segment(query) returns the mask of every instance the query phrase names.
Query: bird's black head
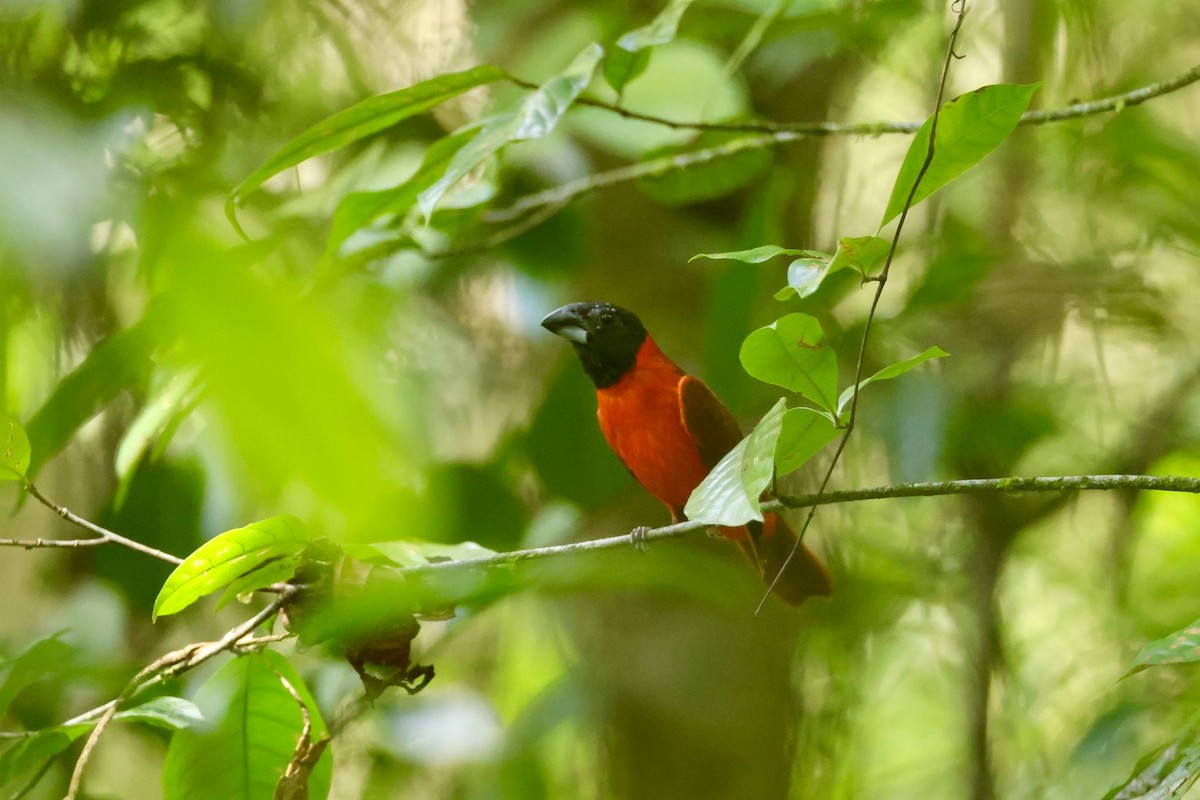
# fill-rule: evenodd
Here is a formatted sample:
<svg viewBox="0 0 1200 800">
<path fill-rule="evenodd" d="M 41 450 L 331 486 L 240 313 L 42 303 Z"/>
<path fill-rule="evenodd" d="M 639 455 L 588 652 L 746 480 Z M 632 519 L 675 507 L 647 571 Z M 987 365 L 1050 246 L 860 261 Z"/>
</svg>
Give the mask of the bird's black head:
<svg viewBox="0 0 1200 800">
<path fill-rule="evenodd" d="M 598 389 L 615 384 L 635 364 L 638 351 L 648 335 L 639 318 L 628 310 L 607 303 L 595 302 L 583 302 L 568 305 L 553 311 L 542 320 L 541 325 L 551 332 L 572 342 L 583 364 L 585 370 Z"/>
</svg>

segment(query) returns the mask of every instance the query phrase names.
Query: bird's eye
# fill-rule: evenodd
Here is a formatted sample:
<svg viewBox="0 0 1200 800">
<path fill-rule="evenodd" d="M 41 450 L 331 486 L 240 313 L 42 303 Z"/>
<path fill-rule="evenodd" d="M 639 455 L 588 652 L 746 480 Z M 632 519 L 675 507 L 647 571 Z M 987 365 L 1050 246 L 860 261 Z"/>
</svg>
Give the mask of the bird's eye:
<svg viewBox="0 0 1200 800">
<path fill-rule="evenodd" d="M 610 312 L 603 312 L 599 318 L 599 322 L 602 327 L 607 327 L 611 325 L 614 321 L 614 315 Z"/>
</svg>

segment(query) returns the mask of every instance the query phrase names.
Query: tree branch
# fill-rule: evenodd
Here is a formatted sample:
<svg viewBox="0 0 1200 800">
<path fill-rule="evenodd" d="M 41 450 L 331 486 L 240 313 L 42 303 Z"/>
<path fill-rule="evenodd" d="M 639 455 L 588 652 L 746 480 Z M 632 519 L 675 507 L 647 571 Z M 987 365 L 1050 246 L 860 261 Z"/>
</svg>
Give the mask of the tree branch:
<svg viewBox="0 0 1200 800">
<path fill-rule="evenodd" d="M 183 559 L 108 530 L 79 516 L 68 509 L 53 502 L 44 496 L 32 482 L 26 482 L 23 487 L 29 495 L 67 521 L 92 533 L 97 534 L 95 538 L 69 540 L 29 539 L 0 539 L 0 546 L 13 546 L 27 549 L 42 548 L 68 548 L 89 547 L 109 543 L 115 543 L 172 564 L 179 565 Z"/>
<path fill-rule="evenodd" d="M 615 184 L 689 168 L 726 157 L 743 150 L 765 148 L 796 141 L 810 136 L 908 134 L 916 132 L 923 123 L 919 121 L 852 123 L 815 122 L 789 123 L 762 121 L 739 123 L 708 123 L 675 121 L 631 111 L 593 98 L 581 98 L 576 103 L 610 111 L 624 117 L 677 129 L 756 133 L 765 135 L 747 137 L 721 146 L 647 161 L 588 176 L 522 197 L 507 207 L 492 209 L 483 215 L 484 221 L 492 223 L 510 222 L 528 211 L 548 205 L 564 205 L 577 197 Z M 1118 111 L 1176 91 L 1200 80 L 1200 64 L 1183 73 L 1163 81 L 1104 98 L 1071 104 L 1057 109 L 1025 112 L 1019 121 L 1019 125 L 1038 125 Z M 520 86 L 535 86 L 523 81 L 515 81 Z"/>
<path fill-rule="evenodd" d="M 870 500 L 991 493 L 1026 493 L 1137 490 L 1200 494 L 1200 478 L 1181 476 L 1117 475 L 1083 475 L 1081 476 L 1013 477 L 899 484 L 779 498 L 762 504 L 762 511 L 772 512 Z M 506 566 L 528 561 L 636 546 L 632 533 L 572 543 L 499 553 L 489 556 L 399 568 L 399 573 L 409 576 Z M 700 522 L 687 521 L 646 531 L 644 537 L 647 542 L 678 538 L 714 527 Z"/>
</svg>

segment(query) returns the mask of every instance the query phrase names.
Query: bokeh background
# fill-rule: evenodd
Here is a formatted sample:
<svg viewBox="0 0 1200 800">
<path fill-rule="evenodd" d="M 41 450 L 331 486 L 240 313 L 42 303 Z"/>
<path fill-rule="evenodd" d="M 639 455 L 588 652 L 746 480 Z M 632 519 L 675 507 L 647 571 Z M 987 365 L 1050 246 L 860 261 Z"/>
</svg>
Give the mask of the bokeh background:
<svg viewBox="0 0 1200 800">
<path fill-rule="evenodd" d="M 498 83 L 279 175 L 244 201 L 242 241 L 222 212 L 227 193 L 292 136 L 355 101 L 479 63 L 497 64 L 532 82 L 557 74 L 590 41 L 609 43 L 657 15 L 662 3 L 523 0 L 4 0 L 0 5 L 0 404 L 30 430 L 38 486 L 51 498 L 126 535 L 182 555 L 216 532 L 285 512 L 340 541 L 474 541 L 498 551 L 614 534 L 667 521 L 665 511 L 635 485 L 598 436 L 592 391 L 565 344 L 536 327 L 543 314 L 566 301 L 602 298 L 636 310 L 666 351 L 709 383 L 748 426 L 779 396 L 742 373 L 736 354 L 745 333 L 792 309 L 818 314 L 850 375 L 870 293 L 845 274 L 810 301 L 775 302 L 786 263 L 687 262 L 693 254 L 766 245 L 832 250 L 839 237 L 873 234 L 909 137 L 815 137 L 746 153 L 718 167 L 611 184 L 519 232 L 486 217 L 529 193 L 660 155 L 735 139 L 628 120 L 599 108 L 574 108 L 549 138 L 511 146 L 448 198 L 429 223 L 405 213 L 358 231 L 332 261 L 325 254 L 334 207 L 349 192 L 397 186 L 445 133 L 519 100 L 521 90 Z M 389 694 L 335 741 L 334 798 L 1076 798 L 1103 795 L 1147 752 L 1184 732 L 1200 704 L 1195 671 L 1170 667 L 1119 680 L 1140 646 L 1200 617 L 1200 504 L 1190 496 L 1107 494 L 876 501 L 821 509 L 810 537 L 835 574 L 834 597 L 752 615 L 762 588 L 729 546 L 709 540 L 670 542 L 532 569 L 512 594 L 425 627 L 415 645 L 438 678 L 418 697 Z M 927 479 L 1101 472 L 1199 474 L 1200 87 L 1192 86 L 1119 113 L 1019 130 L 993 156 L 911 214 L 866 356 L 868 370 L 939 344 L 953 356 L 864 394 L 858 431 L 832 481 L 837 488 Z M 677 120 L 883 121 L 923 119 L 930 111 L 952 14 L 944 4 L 918 0 L 699 0 L 621 98 L 627 108 Z M 149 609 L 167 568 L 134 552 L 98 547 L 83 552 L 0 550 L 0 644 L 9 655 L 56 631 L 72 653 L 12 704 L 4 729 L 49 725 L 113 696 L 133 673 L 169 648 L 217 634 L 247 613 L 203 605 L 151 626 Z M 974 0 L 962 32 L 948 94 L 995 82 L 1042 82 L 1033 107 L 1052 108 L 1164 80 L 1200 63 L 1200 2 L 1130 3 L 1123 0 Z M 157 798 L 166 735 L 116 726 L 102 740 L 86 784 L 93 797 Z M 330 717 L 360 690 L 348 666 L 315 650 L 294 657 Z M 2 483 L 0 536 L 75 536 L 74 531 Z M 61 759 L 31 797 L 61 796 L 72 759 Z M 588 95 L 616 99 L 598 78 Z"/>
</svg>

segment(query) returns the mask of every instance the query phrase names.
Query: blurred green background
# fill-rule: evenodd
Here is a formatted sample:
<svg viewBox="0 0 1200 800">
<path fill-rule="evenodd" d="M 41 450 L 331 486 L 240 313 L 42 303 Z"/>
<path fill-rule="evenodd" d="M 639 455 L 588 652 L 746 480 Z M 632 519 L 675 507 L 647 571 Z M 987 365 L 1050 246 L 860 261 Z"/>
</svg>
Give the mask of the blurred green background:
<svg viewBox="0 0 1200 800">
<path fill-rule="evenodd" d="M 348 193 L 399 185 L 444 134 L 518 100 L 518 88 L 496 83 L 281 174 L 244 199 L 242 241 L 222 212 L 227 193 L 301 130 L 364 98 L 477 64 L 497 64 L 532 82 L 557 74 L 589 42 L 611 43 L 661 12 L 662 2 L 505 0 L 4 0 L 0 5 L 0 405 L 29 428 L 38 487 L 54 500 L 123 534 L 183 556 L 212 534 L 283 512 L 340 541 L 472 540 L 498 551 L 615 534 L 668 519 L 606 449 L 595 423 L 593 391 L 566 346 L 536 324 L 562 302 L 601 298 L 636 310 L 668 354 L 710 383 L 748 427 L 779 395 L 744 375 L 736 357 L 744 335 L 790 309 L 817 314 L 851 375 L 870 293 L 848 277 L 810 301 L 775 302 L 786 263 L 687 262 L 693 254 L 766 245 L 832 250 L 839 237 L 873 234 L 909 137 L 809 137 L 704 168 L 590 191 L 527 231 L 488 218 L 524 195 L 667 153 L 725 142 L 741 135 L 679 131 L 576 106 L 548 138 L 511 146 L 447 197 L 428 225 L 412 214 L 381 218 L 326 255 L 333 210 Z M 1109 494 L 876 501 L 821 509 L 809 538 L 834 571 L 834 597 L 752 616 L 762 588 L 731 547 L 701 538 L 531 568 L 521 592 L 422 629 L 416 650 L 439 674 L 419 697 L 389 694 L 336 740 L 333 798 L 1098 798 L 1151 749 L 1184 732 L 1200 703 L 1195 672 L 1173 666 L 1118 681 L 1140 646 L 1200 617 L 1200 504 L 1188 496 Z M 1193 86 L 1119 113 L 1018 130 L 993 156 L 911 214 L 867 353 L 867 371 L 937 344 L 953 356 L 864 395 L 859 429 L 833 479 L 834 488 L 960 477 L 1111 472 L 1199 475 L 1200 88 Z M 621 98 L 627 108 L 676 120 L 921 121 L 930 111 L 951 14 L 943 4 L 910 0 L 698 0 Z M 96 547 L 82 552 L 0 550 L 0 651 L 10 655 L 57 631 L 72 653 L 15 699 L 4 729 L 46 726 L 114 696 L 134 672 L 170 648 L 218 634 L 247 612 L 203 606 L 151 626 L 149 608 L 168 569 L 132 551 Z M 995 82 L 1043 82 L 1033 106 L 1048 109 L 1161 81 L 1200 63 L 1200 2 L 1138 4 L 1117 0 L 976 0 L 964 25 L 947 95 Z M 91 797 L 160 797 L 164 735 L 117 726 L 103 738 L 86 783 Z M 295 660 L 329 717 L 361 690 L 349 667 L 314 650 Z M 3 537 L 78 535 L 5 483 Z M 61 797 L 73 759 L 61 759 L 30 797 Z M 587 95 L 616 99 L 598 77 Z M 791 488 L 814 489 L 816 468 Z"/>
</svg>

